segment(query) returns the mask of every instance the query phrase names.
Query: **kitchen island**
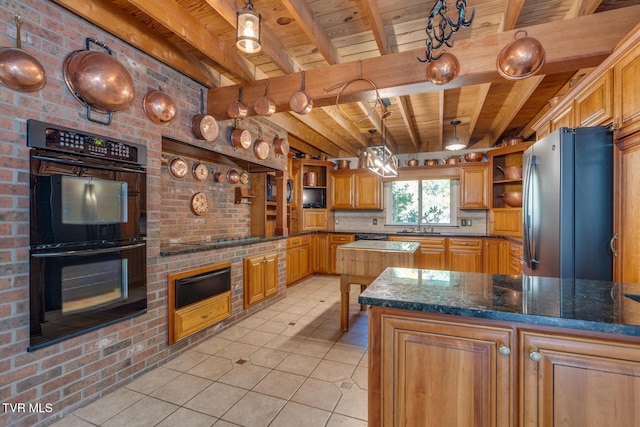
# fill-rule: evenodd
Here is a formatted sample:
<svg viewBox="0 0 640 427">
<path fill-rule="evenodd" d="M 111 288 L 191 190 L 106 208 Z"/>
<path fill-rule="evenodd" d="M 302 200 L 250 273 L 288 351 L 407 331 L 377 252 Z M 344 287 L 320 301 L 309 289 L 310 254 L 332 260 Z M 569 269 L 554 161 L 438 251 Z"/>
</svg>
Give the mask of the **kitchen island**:
<svg viewBox="0 0 640 427">
<path fill-rule="evenodd" d="M 640 402 L 640 285 L 595 281 L 395 268 L 388 268 L 360 294 L 359 303 L 372 306 L 369 313 L 369 426 L 415 425 L 428 426 L 451 425 L 513 426 L 596 425 L 640 425 L 640 415 L 635 410 Z"/>
<path fill-rule="evenodd" d="M 418 266 L 420 242 L 400 242 L 365 240 L 360 240 L 338 246 L 336 253 L 336 270 L 340 276 L 341 304 L 340 318 L 341 330 L 348 331 L 350 284 L 360 285 L 363 291 L 386 267 L 411 267 Z"/>
</svg>

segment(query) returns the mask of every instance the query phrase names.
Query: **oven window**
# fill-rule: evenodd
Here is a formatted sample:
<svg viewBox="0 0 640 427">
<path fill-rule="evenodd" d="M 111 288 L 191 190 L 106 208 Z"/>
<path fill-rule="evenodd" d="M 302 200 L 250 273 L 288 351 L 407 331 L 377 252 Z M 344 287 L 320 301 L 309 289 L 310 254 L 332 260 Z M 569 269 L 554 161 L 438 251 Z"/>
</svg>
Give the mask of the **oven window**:
<svg viewBox="0 0 640 427">
<path fill-rule="evenodd" d="M 62 223 L 76 225 L 111 224 L 127 222 L 127 183 L 91 177 L 84 177 L 62 176 Z"/>
<path fill-rule="evenodd" d="M 62 314 L 64 315 L 94 309 L 122 299 L 126 299 L 126 291 L 128 284 L 127 259 L 116 259 L 112 260 L 66 266 L 61 269 Z"/>
</svg>

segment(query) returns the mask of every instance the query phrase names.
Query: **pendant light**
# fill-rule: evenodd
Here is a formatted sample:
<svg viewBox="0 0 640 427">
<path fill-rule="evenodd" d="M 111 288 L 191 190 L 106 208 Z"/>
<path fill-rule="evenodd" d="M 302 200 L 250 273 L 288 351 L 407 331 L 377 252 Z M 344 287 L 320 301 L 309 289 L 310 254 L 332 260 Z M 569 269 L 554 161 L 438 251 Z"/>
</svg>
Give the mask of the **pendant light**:
<svg viewBox="0 0 640 427">
<path fill-rule="evenodd" d="M 459 120 L 452 120 L 451 123 L 453 126 L 453 138 L 445 143 L 445 147 L 443 147 L 447 150 L 454 151 L 460 150 L 466 147 L 466 145 L 462 143 L 459 139 L 456 134 L 456 127 L 462 122 Z"/>
<path fill-rule="evenodd" d="M 236 43 L 237 47 L 242 51 L 246 53 L 258 53 L 261 49 L 261 15 L 257 12 L 253 10 L 253 5 L 251 0 L 248 0 L 245 8 L 237 10 Z"/>
<path fill-rule="evenodd" d="M 384 178 L 385 177 L 398 177 L 398 162 L 397 158 L 386 145 L 386 130 L 383 120 L 382 125 L 381 145 L 371 145 L 366 148 L 366 160 L 367 168 Z M 371 140 L 373 143 L 373 135 L 377 132 L 373 129 L 369 131 L 371 135 Z"/>
</svg>

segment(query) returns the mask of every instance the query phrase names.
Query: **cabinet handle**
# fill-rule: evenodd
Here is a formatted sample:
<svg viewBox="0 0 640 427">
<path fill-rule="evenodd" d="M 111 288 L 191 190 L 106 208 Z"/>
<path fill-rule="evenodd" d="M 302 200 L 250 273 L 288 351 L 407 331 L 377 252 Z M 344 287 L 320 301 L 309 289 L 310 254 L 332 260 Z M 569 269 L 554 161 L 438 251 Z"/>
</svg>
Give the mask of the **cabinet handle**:
<svg viewBox="0 0 640 427">
<path fill-rule="evenodd" d="M 539 352 L 535 351 L 531 351 L 529 355 L 530 360 L 531 360 L 535 362 L 539 362 L 542 358 L 541 354 Z"/>
<path fill-rule="evenodd" d="M 505 346 L 506 345 L 501 345 L 499 348 L 499 353 L 504 356 L 509 356 L 511 352 L 509 347 Z"/>
<path fill-rule="evenodd" d="M 610 248 L 614 257 L 617 257 L 617 251 L 615 247 L 615 242 L 617 238 L 617 233 L 614 233 L 609 243 Z"/>
<path fill-rule="evenodd" d="M 209 313 L 202 315 L 201 318 L 204 319 L 208 318 L 212 313 L 213 312 L 209 312 Z"/>
</svg>

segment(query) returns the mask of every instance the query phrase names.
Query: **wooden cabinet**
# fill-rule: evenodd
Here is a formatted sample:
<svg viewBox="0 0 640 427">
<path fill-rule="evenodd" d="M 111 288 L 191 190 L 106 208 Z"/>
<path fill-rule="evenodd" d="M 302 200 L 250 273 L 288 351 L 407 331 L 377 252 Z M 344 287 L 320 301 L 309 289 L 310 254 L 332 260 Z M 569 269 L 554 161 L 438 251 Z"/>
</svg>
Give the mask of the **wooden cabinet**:
<svg viewBox="0 0 640 427">
<path fill-rule="evenodd" d="M 352 242 L 356 239 L 354 234 L 329 234 L 329 273 L 333 274 L 337 274 L 336 267 L 336 251 L 338 246 L 348 243 Z"/>
<path fill-rule="evenodd" d="M 231 312 L 231 291 L 227 291 L 223 293 L 197 302 L 175 311 L 172 329 L 169 339 L 169 345 L 192 334 L 216 323 L 230 316 Z"/>
<path fill-rule="evenodd" d="M 489 163 L 485 163 L 478 164 L 462 164 L 460 167 L 460 196 L 461 200 L 460 209 L 489 209 L 490 205 L 489 200 L 490 195 L 489 184 Z"/>
<path fill-rule="evenodd" d="M 426 269 L 432 269 L 443 270 L 447 269 L 447 237 L 425 236 L 389 236 L 389 241 L 415 241 L 420 242 L 420 263 L 419 268 Z"/>
<path fill-rule="evenodd" d="M 489 151 L 488 154 L 490 162 L 490 189 L 491 193 L 490 232 L 493 235 L 505 236 L 522 238 L 522 209 L 518 206 L 510 206 L 505 203 L 503 197 L 506 192 L 522 192 L 522 173 L 517 174 L 507 173 L 506 170 L 523 170 L 522 157 L 525 150 L 532 144 L 530 143 L 519 144 Z"/>
<path fill-rule="evenodd" d="M 311 239 L 309 235 L 292 237 L 287 239 L 286 268 L 286 279 L 287 285 L 294 283 L 311 274 L 311 260 L 310 256 L 311 252 L 311 248 L 310 243 Z"/>
<path fill-rule="evenodd" d="M 327 209 L 303 209 L 303 230 L 307 231 L 322 230 L 322 231 L 327 230 L 329 221 L 328 217 L 328 213 Z"/>
<path fill-rule="evenodd" d="M 604 125 L 610 123 L 613 119 L 613 85 L 612 70 L 609 70 L 585 91 L 577 96 L 574 102 L 575 116 L 574 122 L 577 127 L 582 127 Z"/>
<path fill-rule="evenodd" d="M 414 426 L 437 427 L 448 425 L 455 426 L 515 426 L 514 358 L 510 353 L 513 346 L 513 334 L 510 328 L 458 323 L 454 320 L 443 320 L 441 316 L 373 306 L 370 312 L 369 383 L 369 426 Z M 373 334 L 376 341 L 371 341 Z"/>
<path fill-rule="evenodd" d="M 521 335 L 519 357 L 521 368 L 522 411 L 521 425 L 526 427 L 549 426 L 640 426 L 640 413 L 636 410 L 640 383 L 640 348 L 637 343 L 631 344 L 601 339 L 539 333 L 525 331 Z"/>
<path fill-rule="evenodd" d="M 331 201 L 330 205 L 332 210 L 378 210 L 382 209 L 382 180 L 378 175 L 365 169 L 343 169 L 331 171 L 331 183 L 330 187 Z"/>
<path fill-rule="evenodd" d="M 314 234 L 311 237 L 311 272 L 316 273 L 329 273 L 330 266 L 329 263 L 329 240 L 328 235 L 324 233 Z"/>
<path fill-rule="evenodd" d="M 330 181 L 330 171 L 334 164 L 328 161 L 318 160 L 297 159 L 292 161 L 292 168 L 294 172 L 294 203 L 297 207 L 302 209 L 301 224 L 299 217 L 298 230 L 303 231 L 328 230 L 331 222 L 332 214 L 327 209 L 327 198 L 329 193 Z"/>
<path fill-rule="evenodd" d="M 449 238 L 447 257 L 447 262 L 448 270 L 454 271 L 475 272 L 482 272 L 483 269 L 482 256 L 483 249 L 482 244 L 482 239 L 471 238 Z"/>
<path fill-rule="evenodd" d="M 287 204 L 285 200 L 281 200 L 279 195 L 277 201 L 271 201 L 267 200 L 267 180 L 277 181 L 280 186 L 285 188 L 286 184 L 286 172 L 277 171 L 279 172 L 261 173 L 252 173 L 251 178 L 250 189 L 242 187 L 236 187 L 236 203 L 246 203 L 251 205 L 250 212 L 250 228 L 251 236 L 264 238 L 288 234 L 289 226 L 289 215 Z M 283 192 L 277 194 L 286 194 L 287 191 Z"/>
<path fill-rule="evenodd" d="M 506 274 L 515 275 L 522 275 L 523 250 L 522 243 L 520 242 L 509 241 L 508 256 L 508 262 Z"/>
<path fill-rule="evenodd" d="M 568 128 L 574 127 L 574 123 L 573 105 L 569 105 L 569 106 L 559 113 L 555 117 L 551 119 L 549 129 L 550 133 L 562 127 L 570 127 Z"/>
<path fill-rule="evenodd" d="M 278 258 L 277 254 L 270 254 L 256 256 L 244 259 L 244 307 L 246 308 L 278 293 Z"/>
<path fill-rule="evenodd" d="M 615 123 L 618 128 L 616 134 L 616 138 L 622 139 L 640 130 L 640 46 L 636 41 L 635 46 L 626 53 L 614 66 L 614 109 Z"/>
<path fill-rule="evenodd" d="M 507 270 L 508 243 L 504 239 L 494 238 L 483 239 L 483 251 L 482 255 L 483 265 L 483 273 L 494 274 L 505 274 Z"/>
</svg>

